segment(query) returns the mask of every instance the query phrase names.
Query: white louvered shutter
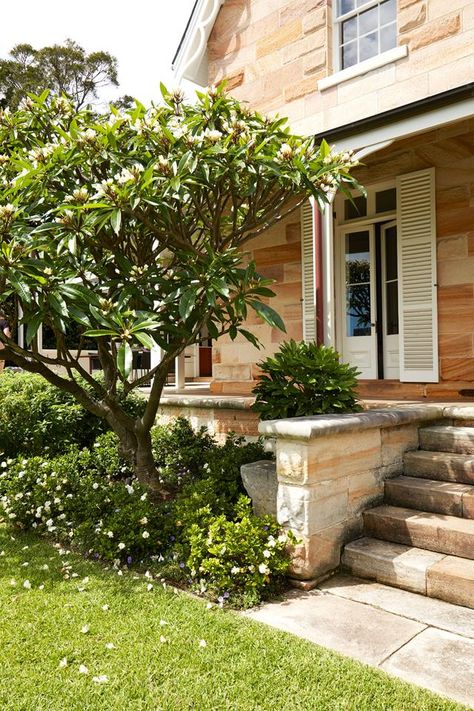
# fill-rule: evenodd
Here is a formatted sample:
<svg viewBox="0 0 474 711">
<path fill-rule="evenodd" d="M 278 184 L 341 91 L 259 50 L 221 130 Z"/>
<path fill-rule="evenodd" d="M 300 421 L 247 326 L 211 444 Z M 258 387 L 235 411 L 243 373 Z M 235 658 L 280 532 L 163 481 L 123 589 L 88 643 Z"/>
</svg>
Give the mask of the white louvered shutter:
<svg viewBox="0 0 474 711">
<path fill-rule="evenodd" d="M 397 181 L 397 209 L 399 241 L 400 309 L 400 381 L 405 382 L 438 382 L 438 344 L 437 321 L 436 270 L 436 236 L 435 183 L 434 168 L 398 176 Z"/>
<path fill-rule="evenodd" d="M 303 328 L 303 338 L 305 342 L 312 342 L 316 341 L 316 306 L 315 283 L 315 254 L 314 244 L 315 240 L 314 231 L 314 210 L 312 201 L 309 200 L 303 204 L 301 211 L 301 242 L 302 264 L 302 306 Z"/>
</svg>

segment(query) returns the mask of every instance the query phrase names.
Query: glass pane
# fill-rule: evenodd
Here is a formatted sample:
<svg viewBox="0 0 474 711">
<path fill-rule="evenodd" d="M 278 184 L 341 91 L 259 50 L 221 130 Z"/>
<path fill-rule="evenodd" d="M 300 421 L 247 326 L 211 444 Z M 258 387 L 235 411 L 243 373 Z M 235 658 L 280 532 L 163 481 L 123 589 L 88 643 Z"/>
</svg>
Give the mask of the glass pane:
<svg viewBox="0 0 474 711">
<path fill-rule="evenodd" d="M 344 220 L 356 219 L 367 215 L 367 201 L 366 197 L 362 196 L 358 196 L 353 198 L 353 203 L 349 200 L 345 200 L 344 207 Z"/>
<path fill-rule="evenodd" d="M 370 245 L 368 232 L 358 232 L 346 235 L 346 252 L 345 256 L 346 266 L 346 284 L 358 284 L 370 282 Z"/>
<path fill-rule="evenodd" d="M 382 25 L 396 20 L 396 0 L 387 0 L 381 3 L 380 8 L 380 24 Z"/>
<path fill-rule="evenodd" d="M 352 18 L 342 23 L 342 40 L 344 44 L 354 39 L 356 39 L 357 35 L 357 17 Z"/>
<path fill-rule="evenodd" d="M 387 51 L 395 47 L 397 40 L 396 23 L 383 27 L 380 31 L 380 51 L 383 52 Z"/>
<path fill-rule="evenodd" d="M 396 211 L 396 188 L 385 190 L 377 192 L 375 197 L 376 203 L 376 213 L 380 213 L 392 211 Z"/>
<path fill-rule="evenodd" d="M 339 9 L 338 14 L 339 16 L 351 11 L 354 10 L 354 0 L 339 0 Z"/>
<path fill-rule="evenodd" d="M 342 68 L 346 68 L 355 65 L 357 62 L 357 40 L 342 47 Z"/>
<path fill-rule="evenodd" d="M 398 281 L 394 281 L 386 284 L 386 320 L 387 318 L 386 331 L 387 335 L 395 335 L 399 333 L 398 310 Z"/>
<path fill-rule="evenodd" d="M 347 336 L 371 336 L 370 305 L 370 284 L 363 285 L 351 286 L 346 288 L 346 314 Z"/>
<path fill-rule="evenodd" d="M 386 267 L 385 271 L 386 273 L 385 277 L 387 281 L 397 279 L 397 237 L 396 226 L 389 228 L 385 231 L 385 255 Z"/>
<path fill-rule="evenodd" d="M 361 12 L 359 16 L 359 34 L 363 35 L 367 33 L 372 32 L 378 28 L 378 5 L 364 12 Z"/>
<path fill-rule="evenodd" d="M 363 61 L 372 57 L 378 54 L 378 31 L 360 38 L 359 43 L 359 61 Z"/>
</svg>

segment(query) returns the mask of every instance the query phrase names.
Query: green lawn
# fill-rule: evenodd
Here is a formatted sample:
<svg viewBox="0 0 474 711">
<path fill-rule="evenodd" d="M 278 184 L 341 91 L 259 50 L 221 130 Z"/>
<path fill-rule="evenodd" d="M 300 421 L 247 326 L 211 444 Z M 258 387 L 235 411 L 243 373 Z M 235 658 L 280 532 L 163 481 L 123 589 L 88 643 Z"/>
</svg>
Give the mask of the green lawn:
<svg viewBox="0 0 474 711">
<path fill-rule="evenodd" d="M 0 710 L 5 711 L 204 711 L 217 710 L 260 711 L 370 711 L 448 711 L 462 707 L 287 634 L 274 631 L 231 612 L 206 608 L 206 603 L 163 588 L 158 582 L 149 592 L 146 578 L 108 571 L 73 554 L 62 555 L 49 543 L 29 535 L 20 535 L 0 526 Z M 69 574 L 78 576 L 64 579 L 64 564 L 70 563 Z M 100 684 L 92 678 L 106 675 L 107 681 Z M 78 671 L 81 664 L 87 666 L 88 674 Z M 24 580 L 30 581 L 31 589 L 23 587 Z M 59 666 L 62 659 L 67 659 L 67 666 Z"/>
</svg>

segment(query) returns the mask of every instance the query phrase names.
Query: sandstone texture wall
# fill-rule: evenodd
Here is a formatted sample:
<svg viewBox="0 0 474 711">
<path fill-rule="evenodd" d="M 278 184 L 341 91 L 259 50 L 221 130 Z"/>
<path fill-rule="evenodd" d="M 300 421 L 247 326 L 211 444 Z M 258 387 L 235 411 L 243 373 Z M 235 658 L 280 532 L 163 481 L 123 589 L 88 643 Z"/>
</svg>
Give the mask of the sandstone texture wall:
<svg viewBox="0 0 474 711">
<path fill-rule="evenodd" d="M 219 13 L 208 44 L 209 68 L 209 82 L 214 83 L 226 78 L 232 94 L 260 110 L 288 116 L 294 130 L 303 133 L 316 133 L 468 83 L 474 77 L 474 1 L 468 0 L 398 0 L 398 45 L 408 46 L 408 55 L 395 62 L 322 91 L 317 90 L 317 81 L 333 73 L 332 0 L 226 0 Z"/>
</svg>

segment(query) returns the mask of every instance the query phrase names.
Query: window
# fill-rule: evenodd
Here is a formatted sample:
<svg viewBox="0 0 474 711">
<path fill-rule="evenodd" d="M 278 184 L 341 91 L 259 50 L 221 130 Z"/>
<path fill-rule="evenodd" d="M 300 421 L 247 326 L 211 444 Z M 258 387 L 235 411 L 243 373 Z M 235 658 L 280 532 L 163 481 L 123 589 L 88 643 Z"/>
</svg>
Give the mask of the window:
<svg viewBox="0 0 474 711">
<path fill-rule="evenodd" d="M 394 48 L 397 40 L 396 11 L 397 0 L 336 0 L 336 14 L 335 23 L 337 34 L 338 60 L 338 69 L 343 70 Z"/>
</svg>

